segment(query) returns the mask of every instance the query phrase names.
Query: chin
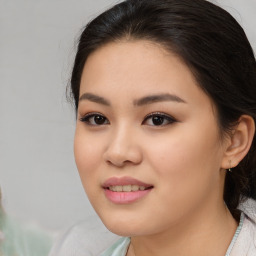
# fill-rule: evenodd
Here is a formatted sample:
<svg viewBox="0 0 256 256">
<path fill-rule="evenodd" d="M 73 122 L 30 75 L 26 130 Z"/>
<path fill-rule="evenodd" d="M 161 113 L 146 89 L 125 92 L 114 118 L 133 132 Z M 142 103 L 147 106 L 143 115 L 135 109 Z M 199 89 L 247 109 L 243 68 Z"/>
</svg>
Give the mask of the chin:
<svg viewBox="0 0 256 256">
<path fill-rule="evenodd" d="M 101 219 L 103 223 L 109 231 L 120 236 L 128 237 L 135 236 L 145 235 L 145 230 L 144 230 L 147 226 L 146 224 L 141 222 L 140 219 L 141 218 L 136 219 L 126 218 L 123 216 L 122 218 L 120 215 L 117 217 L 112 216 L 112 218 L 101 218 Z"/>
<path fill-rule="evenodd" d="M 107 226 L 106 224 L 107 229 L 113 233 L 120 236 L 125 237 L 132 237 L 144 235 L 142 231 L 141 233 L 142 230 L 139 231 L 139 230 L 135 228 L 136 229 L 134 229 L 130 227 L 123 227 L 121 229 L 119 225 L 119 227 L 117 226 Z"/>
</svg>

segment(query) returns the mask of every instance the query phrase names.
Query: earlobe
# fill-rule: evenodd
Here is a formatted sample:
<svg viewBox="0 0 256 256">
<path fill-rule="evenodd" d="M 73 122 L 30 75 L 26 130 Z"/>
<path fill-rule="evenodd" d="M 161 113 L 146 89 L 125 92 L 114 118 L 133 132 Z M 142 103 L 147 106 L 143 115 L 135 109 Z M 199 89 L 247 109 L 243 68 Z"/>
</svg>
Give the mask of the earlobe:
<svg viewBox="0 0 256 256">
<path fill-rule="evenodd" d="M 255 125 L 254 120 L 251 116 L 247 115 L 242 115 L 239 119 L 238 123 L 234 129 L 230 138 L 229 143 L 225 152 L 224 151 L 224 156 L 222 162 L 222 168 L 227 169 L 229 169 L 237 166 L 247 154 L 251 146 L 254 137 L 255 131 Z"/>
</svg>

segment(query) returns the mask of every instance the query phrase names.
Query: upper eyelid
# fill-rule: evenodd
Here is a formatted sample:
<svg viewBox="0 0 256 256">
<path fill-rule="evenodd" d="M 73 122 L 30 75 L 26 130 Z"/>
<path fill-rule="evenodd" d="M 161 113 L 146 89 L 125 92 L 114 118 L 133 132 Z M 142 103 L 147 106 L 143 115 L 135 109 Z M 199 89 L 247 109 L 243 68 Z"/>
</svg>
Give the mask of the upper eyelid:
<svg viewBox="0 0 256 256">
<path fill-rule="evenodd" d="M 95 115 L 100 115 L 105 117 L 105 115 L 99 112 L 89 112 L 83 115 L 80 115 L 79 119 L 89 117 Z"/>
<path fill-rule="evenodd" d="M 145 116 L 144 120 L 149 117 L 151 117 L 155 115 L 159 115 L 164 117 L 168 117 L 175 120 L 177 119 L 175 118 L 171 115 L 163 112 L 153 112 L 151 113 L 146 115 L 146 118 Z"/>
<path fill-rule="evenodd" d="M 165 116 L 175 119 L 172 115 L 162 112 L 156 111 L 157 112 L 152 112 L 146 115 L 145 118 L 149 117 L 153 115 L 158 115 Z M 81 118 L 95 115 L 99 115 L 103 116 L 107 118 L 105 115 L 99 112 L 90 112 L 86 114 L 81 116 Z"/>
</svg>

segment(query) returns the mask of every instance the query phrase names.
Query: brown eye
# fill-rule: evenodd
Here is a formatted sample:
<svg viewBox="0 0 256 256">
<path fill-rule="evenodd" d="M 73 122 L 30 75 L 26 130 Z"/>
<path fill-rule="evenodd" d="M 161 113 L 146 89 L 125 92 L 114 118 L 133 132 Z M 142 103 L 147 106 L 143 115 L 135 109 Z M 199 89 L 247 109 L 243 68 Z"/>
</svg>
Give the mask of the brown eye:
<svg viewBox="0 0 256 256">
<path fill-rule="evenodd" d="M 102 116 L 97 115 L 96 114 L 93 118 L 95 124 L 100 125 L 104 124 L 106 120 L 106 118 Z"/>
<path fill-rule="evenodd" d="M 157 126 L 162 126 L 170 124 L 176 122 L 176 120 L 172 117 L 168 115 L 161 113 L 155 113 L 148 115 L 143 122 L 144 125 Z"/>
<path fill-rule="evenodd" d="M 164 122 L 164 118 L 161 116 L 153 116 L 152 119 L 152 123 L 155 125 L 162 125 Z"/>
<path fill-rule="evenodd" d="M 92 125 L 97 126 L 102 125 L 109 124 L 109 122 L 106 117 L 100 114 L 96 114 L 96 113 L 94 114 L 88 114 L 81 118 L 80 117 L 80 121 L 87 123 L 88 125 Z"/>
</svg>

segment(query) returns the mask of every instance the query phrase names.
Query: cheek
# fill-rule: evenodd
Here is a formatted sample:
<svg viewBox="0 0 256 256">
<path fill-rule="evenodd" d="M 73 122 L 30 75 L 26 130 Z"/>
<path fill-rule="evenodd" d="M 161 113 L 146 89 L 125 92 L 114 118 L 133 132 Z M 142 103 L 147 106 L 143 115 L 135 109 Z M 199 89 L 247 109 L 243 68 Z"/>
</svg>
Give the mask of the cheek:
<svg viewBox="0 0 256 256">
<path fill-rule="evenodd" d="M 95 140 L 92 141 L 92 137 L 85 134 L 82 129 L 78 126 L 75 133 L 74 144 L 74 151 L 75 159 L 78 171 L 82 181 L 84 188 L 87 188 L 90 183 L 91 183 L 92 179 L 95 179 L 94 175 L 98 165 L 100 161 L 99 162 L 100 153 L 100 149 Z"/>
<path fill-rule="evenodd" d="M 166 170 L 174 170 L 172 172 L 187 173 L 193 170 L 193 168 L 203 165 L 211 159 L 213 158 L 216 151 L 216 144 L 213 139 L 205 138 L 194 133 L 193 134 L 183 133 L 170 134 L 169 138 L 166 136 L 162 138 L 157 137 L 157 141 L 154 141 L 150 144 L 155 146 L 148 146 L 148 154 L 151 157 L 148 157 L 154 166 L 159 172 L 160 176 L 166 174 Z"/>
<path fill-rule="evenodd" d="M 81 181 L 88 198 L 92 205 L 92 206 L 99 205 L 100 196 L 98 196 L 101 192 L 101 188 L 99 182 L 99 177 L 100 173 L 99 172 L 100 168 L 101 150 L 101 144 L 94 136 L 90 136 L 88 133 L 84 132 L 84 128 L 77 125 L 74 141 L 74 152 L 76 164 L 78 169 Z"/>
<path fill-rule="evenodd" d="M 191 197 L 200 197 L 209 192 L 218 185 L 220 158 L 218 140 L 216 129 L 209 132 L 213 135 L 210 137 L 206 127 L 199 130 L 197 126 L 194 130 L 192 125 L 189 129 L 186 126 L 184 132 L 177 129 L 178 132 L 173 131 L 173 133 L 163 138 L 158 138 L 158 142 L 153 142 L 154 147 L 148 147 L 148 157 L 150 164 L 157 173 L 157 178 L 161 187 L 161 191 L 164 195 L 168 195 L 166 200 L 175 200 L 184 202 L 187 199 L 191 200 Z"/>
</svg>

